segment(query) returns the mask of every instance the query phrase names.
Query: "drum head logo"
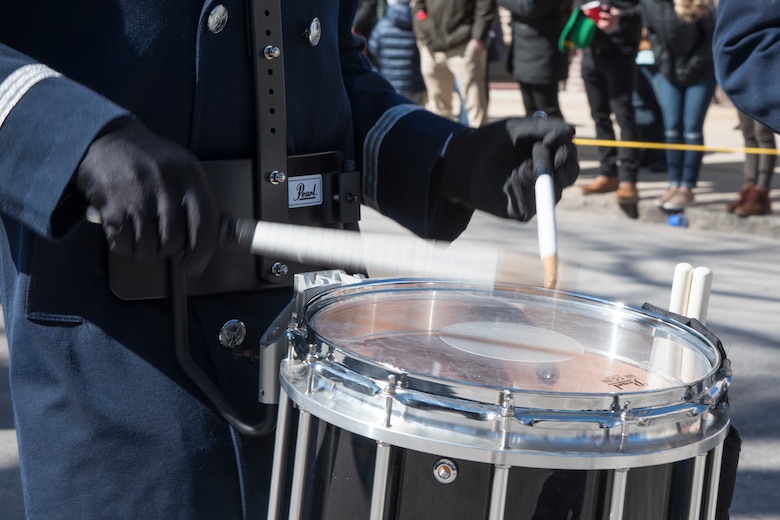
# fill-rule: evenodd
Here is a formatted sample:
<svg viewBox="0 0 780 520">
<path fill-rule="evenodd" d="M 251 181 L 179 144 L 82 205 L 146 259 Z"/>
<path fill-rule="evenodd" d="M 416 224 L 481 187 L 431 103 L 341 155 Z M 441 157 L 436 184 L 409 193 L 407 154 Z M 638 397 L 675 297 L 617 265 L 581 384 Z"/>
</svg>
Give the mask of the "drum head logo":
<svg viewBox="0 0 780 520">
<path fill-rule="evenodd" d="M 603 383 L 614 387 L 619 390 L 622 390 L 626 387 L 643 387 L 647 386 L 647 383 L 643 381 L 638 377 L 633 374 L 621 374 L 619 375 L 614 375 L 606 377 L 601 380 Z"/>
</svg>

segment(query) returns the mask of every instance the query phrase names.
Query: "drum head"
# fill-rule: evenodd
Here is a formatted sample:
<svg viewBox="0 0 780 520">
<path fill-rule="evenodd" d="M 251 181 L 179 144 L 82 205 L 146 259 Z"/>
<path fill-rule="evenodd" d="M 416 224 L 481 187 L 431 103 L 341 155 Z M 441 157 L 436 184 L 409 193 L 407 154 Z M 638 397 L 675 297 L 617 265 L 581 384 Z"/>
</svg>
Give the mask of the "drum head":
<svg viewBox="0 0 780 520">
<path fill-rule="evenodd" d="M 324 291 L 302 305 L 290 334 L 296 354 L 282 361 L 280 372 L 281 389 L 304 411 L 339 428 L 397 447 L 475 461 L 539 468 L 578 469 L 625 468 L 669 462 L 700 455 L 722 441 L 728 425 L 728 407 L 718 405 L 731 379 L 719 349 L 702 335 L 661 315 L 575 294 L 528 287 L 502 288 L 426 280 L 371 280 Z"/>
<path fill-rule="evenodd" d="M 326 294 L 310 303 L 307 316 L 309 330 L 334 353 L 357 366 L 371 366 L 401 372 L 412 381 L 440 382 L 449 388 L 475 387 L 547 394 L 652 394 L 687 387 L 704 381 L 715 372 L 721 361 L 718 350 L 701 336 L 663 317 L 620 305 L 578 295 L 526 287 L 501 290 L 446 283 L 411 281 L 386 282 L 344 287 Z"/>
</svg>

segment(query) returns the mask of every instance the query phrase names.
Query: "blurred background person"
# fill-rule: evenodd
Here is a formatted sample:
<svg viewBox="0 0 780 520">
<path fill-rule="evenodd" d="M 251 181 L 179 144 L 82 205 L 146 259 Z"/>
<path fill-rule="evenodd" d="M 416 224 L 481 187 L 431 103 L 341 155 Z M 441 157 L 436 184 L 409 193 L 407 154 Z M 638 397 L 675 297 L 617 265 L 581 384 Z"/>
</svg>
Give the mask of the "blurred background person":
<svg viewBox="0 0 780 520">
<path fill-rule="evenodd" d="M 487 58 L 487 41 L 497 10 L 496 0 L 414 0 L 414 28 L 421 59 L 421 68 L 428 95 L 428 109 L 443 117 L 453 118 L 453 97 L 457 80 L 468 118 L 469 127 L 480 127 L 487 121 L 488 87 L 486 78 Z"/>
<path fill-rule="evenodd" d="M 663 117 L 656 95 L 654 87 L 655 77 L 658 71 L 651 45 L 646 36 L 646 31 L 644 28 L 636 60 L 637 68 L 637 75 L 633 101 L 635 112 L 635 117 L 641 141 L 653 143 L 664 143 L 664 134 Z M 641 148 L 640 153 L 640 168 L 646 168 L 652 172 L 666 172 L 665 150 L 658 148 Z"/>
<path fill-rule="evenodd" d="M 547 0 L 543 2 L 533 2 L 514 0 L 498 0 L 499 6 L 506 8 L 511 14 L 511 44 L 507 61 L 507 70 L 519 84 L 526 115 L 530 116 L 537 111 L 544 111 L 550 117 L 563 118 L 559 102 L 559 83 L 567 79 L 568 74 L 569 56 L 568 52 L 562 54 L 558 49 L 558 39 L 572 10 L 572 0 Z"/>
<path fill-rule="evenodd" d="M 659 73 L 655 83 L 657 97 L 662 110 L 665 132 L 665 142 L 670 144 L 704 145 L 703 131 L 704 121 L 716 88 L 714 72 L 712 45 L 716 14 L 714 6 L 707 0 L 642 0 L 642 10 L 648 37 L 651 43 Z M 666 159 L 669 176 L 669 188 L 655 201 L 657 205 L 668 211 L 680 211 L 695 201 L 693 191 L 698 181 L 703 157 L 702 151 L 666 149 Z"/>
<path fill-rule="evenodd" d="M 491 75 L 498 71 L 493 70 L 492 64 L 498 64 L 503 68 L 508 52 L 508 43 L 511 38 L 510 31 L 505 30 L 505 24 L 508 28 L 508 21 L 511 16 L 507 10 L 496 6 L 495 16 L 490 31 L 488 32 L 487 47 L 487 56 L 486 79 L 488 86 L 487 93 L 489 102 L 490 94 L 490 89 Z"/>
<path fill-rule="evenodd" d="M 387 0 L 359 0 L 352 27 L 352 33 L 360 36 L 365 40 L 366 44 L 363 51 L 373 65 L 375 65 L 373 58 L 369 53 L 367 44 L 371 33 L 378 20 L 382 18 L 386 9 Z"/>
<path fill-rule="evenodd" d="M 769 197 L 769 193 L 777 157 L 774 153 L 764 154 L 747 153 L 745 158 L 744 167 L 745 182 L 737 200 L 726 205 L 726 211 L 745 217 L 756 215 L 765 215 L 771 213 L 771 201 Z M 742 133 L 745 148 L 759 148 L 774 152 L 776 148 L 775 134 L 772 130 L 743 112 L 738 111 L 740 129 Z"/>
<path fill-rule="evenodd" d="M 427 99 L 425 85 L 420 68 L 420 57 L 412 24 L 412 11 L 409 0 L 387 0 L 387 5 L 384 17 L 379 20 L 374 27 L 368 40 L 368 51 L 379 73 L 387 79 L 395 89 L 399 93 L 418 104 L 425 106 Z"/>
<path fill-rule="evenodd" d="M 352 29 L 354 33 L 361 36 L 367 41 L 370 37 L 372 31 L 378 20 L 383 14 L 386 4 L 386 0 L 360 0 L 355 16 Z"/>
<path fill-rule="evenodd" d="M 641 36 L 641 11 L 638 0 L 611 0 L 602 3 L 596 33 L 589 47 L 582 50 L 581 72 L 592 117 L 595 123 L 597 139 L 615 141 L 616 137 L 612 115 L 620 130 L 620 141 L 638 141 L 640 137 L 636 123 L 633 102 L 637 71 L 636 57 Z M 615 192 L 615 198 L 620 205 L 634 206 L 638 200 L 637 181 L 639 165 L 639 150 L 635 148 L 621 148 L 601 146 L 599 150 L 600 172 L 592 182 L 581 187 L 583 195 Z M 579 8 L 584 2 L 579 0 L 574 5 Z"/>
</svg>

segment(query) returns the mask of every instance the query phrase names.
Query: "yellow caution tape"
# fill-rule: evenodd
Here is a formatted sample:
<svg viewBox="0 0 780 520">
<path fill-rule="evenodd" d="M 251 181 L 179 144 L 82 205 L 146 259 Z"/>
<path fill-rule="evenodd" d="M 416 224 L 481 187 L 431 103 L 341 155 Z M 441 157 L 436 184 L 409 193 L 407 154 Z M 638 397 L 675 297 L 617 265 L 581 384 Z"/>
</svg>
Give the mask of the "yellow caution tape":
<svg viewBox="0 0 780 520">
<path fill-rule="evenodd" d="M 599 146 L 621 148 L 665 149 L 687 151 L 730 153 L 738 153 L 764 155 L 780 155 L 777 149 L 771 148 L 739 147 L 717 147 L 702 145 L 662 143 L 652 142 L 622 141 L 596 139 L 578 138 L 574 138 L 572 143 L 582 146 Z"/>
</svg>

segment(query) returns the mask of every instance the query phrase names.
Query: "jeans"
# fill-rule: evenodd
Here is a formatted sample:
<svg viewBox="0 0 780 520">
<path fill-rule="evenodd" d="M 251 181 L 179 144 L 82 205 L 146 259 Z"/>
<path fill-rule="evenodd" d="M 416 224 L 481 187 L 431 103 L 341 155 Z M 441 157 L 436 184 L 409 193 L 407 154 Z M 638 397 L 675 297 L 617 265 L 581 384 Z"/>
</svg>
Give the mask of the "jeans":
<svg viewBox="0 0 780 520">
<path fill-rule="evenodd" d="M 705 117 L 715 91 L 716 83 L 714 79 L 703 80 L 685 87 L 680 87 L 673 84 L 662 74 L 657 74 L 655 80 L 655 86 L 664 121 L 664 132 L 666 144 L 703 145 L 703 128 Z M 691 188 L 696 187 L 704 153 L 700 151 L 666 149 L 666 158 L 670 185 Z"/>
</svg>

